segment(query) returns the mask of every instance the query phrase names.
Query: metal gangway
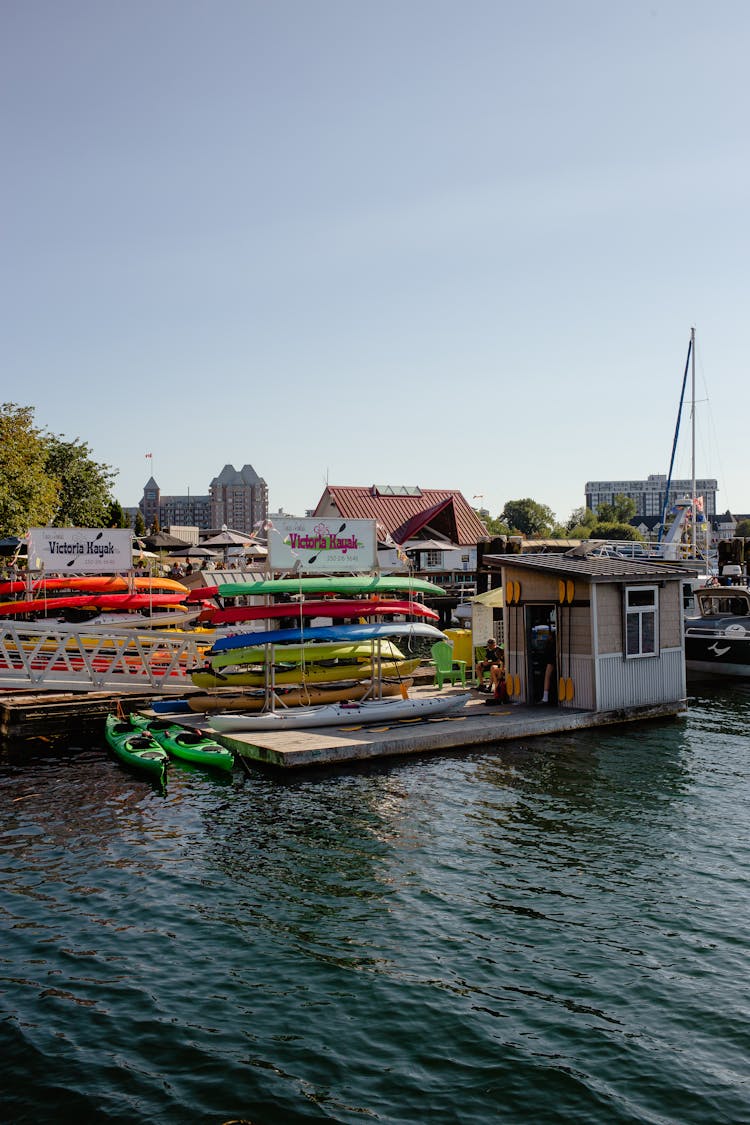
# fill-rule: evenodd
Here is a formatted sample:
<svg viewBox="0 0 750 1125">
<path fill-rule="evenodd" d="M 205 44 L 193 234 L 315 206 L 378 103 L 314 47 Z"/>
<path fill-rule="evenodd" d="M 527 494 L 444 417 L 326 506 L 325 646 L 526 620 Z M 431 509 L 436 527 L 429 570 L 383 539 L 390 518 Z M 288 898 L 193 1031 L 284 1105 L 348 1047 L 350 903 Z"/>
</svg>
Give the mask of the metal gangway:
<svg viewBox="0 0 750 1125">
<path fill-rule="evenodd" d="M 5 621 L 0 624 L 0 689 L 85 692 L 104 691 L 127 693 L 179 694 L 192 685 L 189 671 L 204 663 L 204 653 L 211 645 L 210 634 L 195 632 L 140 630 L 102 626 L 68 625 L 60 623 Z"/>
</svg>

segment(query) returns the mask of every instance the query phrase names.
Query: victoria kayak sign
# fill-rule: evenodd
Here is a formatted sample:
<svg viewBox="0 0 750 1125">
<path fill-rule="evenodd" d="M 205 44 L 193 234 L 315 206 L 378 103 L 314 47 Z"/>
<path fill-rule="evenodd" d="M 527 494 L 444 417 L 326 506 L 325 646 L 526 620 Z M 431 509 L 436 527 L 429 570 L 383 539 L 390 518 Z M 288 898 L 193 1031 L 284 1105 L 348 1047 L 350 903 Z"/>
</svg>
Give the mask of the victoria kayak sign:
<svg viewBox="0 0 750 1125">
<path fill-rule="evenodd" d="M 272 570 L 313 573 L 366 572 L 374 569 L 377 562 L 376 524 L 374 520 L 339 520 L 321 517 L 309 518 L 292 518 L 276 517 L 268 532 L 269 563 Z"/>
<path fill-rule="evenodd" d="M 132 530 L 126 529 L 46 528 L 31 528 L 28 534 L 28 565 L 30 570 L 42 570 L 55 573 L 98 574 L 123 572 L 132 569 Z"/>
</svg>

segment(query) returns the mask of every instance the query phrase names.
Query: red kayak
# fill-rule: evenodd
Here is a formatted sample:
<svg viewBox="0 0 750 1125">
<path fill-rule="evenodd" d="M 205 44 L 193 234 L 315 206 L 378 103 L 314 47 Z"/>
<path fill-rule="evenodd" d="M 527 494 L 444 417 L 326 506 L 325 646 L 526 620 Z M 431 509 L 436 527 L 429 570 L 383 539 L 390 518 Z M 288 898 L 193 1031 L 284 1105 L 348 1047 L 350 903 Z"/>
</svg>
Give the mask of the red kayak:
<svg viewBox="0 0 750 1125">
<path fill-rule="evenodd" d="M 113 594 L 98 594 L 58 596 L 0 603 L 0 616 L 11 617 L 28 614 L 55 615 L 59 610 L 69 608 L 92 608 L 104 610 L 126 610 L 177 605 L 184 601 L 180 593 L 128 594 Z"/>
<path fill-rule="evenodd" d="M 303 601 L 299 603 L 276 603 L 271 605 L 239 606 L 223 609 L 205 608 L 199 620 L 217 625 L 245 621 L 308 617 L 323 617 L 337 619 L 356 617 L 376 617 L 394 615 L 417 616 L 434 620 L 439 620 L 439 613 L 421 603 L 414 601 L 373 600 L 363 599 L 346 600 L 331 599 L 315 601 Z"/>
<path fill-rule="evenodd" d="M 187 586 L 173 579 L 157 577 L 137 577 L 130 579 L 123 576 L 107 575 L 92 576 L 58 576 L 39 578 L 31 581 L 30 590 L 43 595 L 46 590 L 73 590 L 90 593 L 105 592 L 127 592 L 131 587 L 139 591 L 158 590 L 176 592 L 187 594 Z M 7 580 L 0 583 L 0 597 L 16 593 L 21 593 L 27 590 L 27 582 L 23 580 Z"/>
</svg>

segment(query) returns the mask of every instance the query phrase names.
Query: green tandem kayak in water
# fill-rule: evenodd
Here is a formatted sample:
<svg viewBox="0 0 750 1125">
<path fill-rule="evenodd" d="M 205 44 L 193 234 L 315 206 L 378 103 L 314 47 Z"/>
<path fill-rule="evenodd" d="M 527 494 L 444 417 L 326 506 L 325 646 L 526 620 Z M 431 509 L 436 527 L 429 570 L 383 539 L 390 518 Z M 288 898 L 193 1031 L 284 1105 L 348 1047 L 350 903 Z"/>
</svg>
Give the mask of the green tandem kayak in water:
<svg viewBox="0 0 750 1125">
<path fill-rule="evenodd" d="M 234 765 L 234 756 L 232 752 L 218 743 L 207 734 L 173 723 L 168 720 L 150 719 L 144 716 L 136 715 L 131 719 L 144 733 L 148 733 L 164 751 L 173 757 L 199 765 L 206 766 L 231 772 Z"/>
<path fill-rule="evenodd" d="M 166 772 L 169 759 L 167 753 L 148 732 L 126 720 L 122 720 L 114 715 L 108 715 L 106 719 L 105 734 L 107 742 L 115 754 L 123 763 L 136 770 L 147 773 L 164 786 L 166 782 Z"/>
</svg>

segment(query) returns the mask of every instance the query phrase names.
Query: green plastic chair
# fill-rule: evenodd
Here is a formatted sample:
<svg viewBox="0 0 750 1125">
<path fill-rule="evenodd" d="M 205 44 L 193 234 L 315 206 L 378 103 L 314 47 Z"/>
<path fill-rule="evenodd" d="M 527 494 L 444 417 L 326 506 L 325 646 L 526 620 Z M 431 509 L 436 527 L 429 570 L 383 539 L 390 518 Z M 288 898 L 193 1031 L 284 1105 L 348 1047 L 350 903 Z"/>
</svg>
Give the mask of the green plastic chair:
<svg viewBox="0 0 750 1125">
<path fill-rule="evenodd" d="M 466 660 L 453 660 L 453 646 L 445 641 L 438 641 L 431 647 L 432 663 L 435 668 L 434 684 L 441 689 L 446 680 L 453 685 L 458 681 L 465 686 L 466 682 Z"/>
</svg>

